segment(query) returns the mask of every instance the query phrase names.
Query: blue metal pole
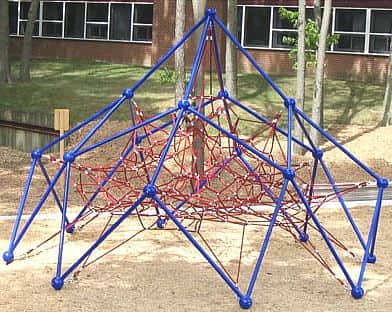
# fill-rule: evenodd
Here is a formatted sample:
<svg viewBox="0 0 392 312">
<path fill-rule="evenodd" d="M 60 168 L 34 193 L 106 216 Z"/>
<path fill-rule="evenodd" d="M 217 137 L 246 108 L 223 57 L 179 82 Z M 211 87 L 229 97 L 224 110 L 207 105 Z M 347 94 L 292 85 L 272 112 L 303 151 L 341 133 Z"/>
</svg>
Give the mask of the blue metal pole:
<svg viewBox="0 0 392 312">
<path fill-rule="evenodd" d="M 53 187 L 52 191 L 52 195 L 53 193 L 54 198 L 59 209 L 62 214 L 64 213 L 63 207 L 57 194 L 57 193 Z M 44 176 L 47 182 L 48 186 L 49 186 L 51 181 L 50 180 L 49 176 L 40 158 L 39 163 L 39 165 Z M 69 221 L 67 217 L 66 218 L 66 224 L 69 224 Z"/>
<path fill-rule="evenodd" d="M 251 109 L 241 103 L 237 100 L 228 96 L 228 100 L 237 106 L 241 108 L 253 116 L 257 119 L 268 125 L 271 125 L 271 122 L 267 119 L 261 116 L 257 113 Z M 310 152 L 313 152 L 313 149 L 294 137 L 293 136 L 292 140 L 303 148 Z M 284 130 L 279 127 L 276 127 L 276 130 L 280 133 L 287 137 L 288 133 Z"/>
<path fill-rule="evenodd" d="M 232 290 L 238 297 L 242 297 L 242 294 L 238 288 L 230 279 L 224 272 L 213 260 L 203 248 L 193 237 L 189 232 L 167 207 L 156 195 L 153 198 L 157 203 L 165 212 L 178 228 L 187 238 L 192 244 L 202 255 L 215 270 Z"/>
<path fill-rule="evenodd" d="M 152 74 L 179 48 L 206 20 L 208 16 L 205 16 L 187 32 L 181 40 L 180 40 L 162 57 L 136 84 L 132 87 L 132 91 L 135 92 Z"/>
<path fill-rule="evenodd" d="M 235 142 L 243 146 L 248 150 L 260 158 L 264 161 L 268 163 L 268 164 L 282 172 L 286 169 L 268 158 L 256 149 L 243 141 L 228 131 L 222 128 L 218 125 L 196 110 L 191 107 L 187 110 L 193 113 L 219 131 L 220 131 L 230 138 Z"/>
<path fill-rule="evenodd" d="M 178 113 L 175 124 L 173 127 L 169 136 L 166 144 L 160 156 L 160 158 L 155 171 L 151 179 L 151 184 L 154 185 L 158 177 L 169 150 L 171 146 L 171 144 L 183 118 L 184 112 L 185 114 L 185 110 L 183 107 Z"/>
<path fill-rule="evenodd" d="M 266 193 L 269 198 L 276 204 L 278 198 L 274 195 L 269 186 L 265 185 L 264 182 L 260 176 L 256 173 L 254 169 L 248 161 L 244 158 L 242 154 L 240 154 L 239 157 L 248 170 L 254 175 L 256 179 L 261 185 L 263 189 Z M 305 240 L 305 235 L 303 231 L 298 227 L 288 213 L 283 209 L 284 210 L 281 210 L 282 213 L 294 228 L 298 234 L 301 240 Z"/>
<path fill-rule="evenodd" d="M 351 287 L 354 289 L 355 285 L 351 277 L 339 256 L 333 246 L 328 236 L 323 227 L 313 212 L 307 201 L 300 188 L 294 178 L 293 180 L 292 178 L 291 182 L 300 198 L 303 203 L 304 204 L 307 211 L 314 223 L 318 229 L 322 237 L 326 243 L 328 247 L 336 261 L 338 265 L 342 271 Z"/>
<path fill-rule="evenodd" d="M 184 94 L 184 99 L 188 99 L 192 90 L 193 85 L 200 65 L 201 59 L 203 55 L 204 49 L 206 42 L 207 33 L 209 26 L 210 28 L 211 17 L 208 16 L 200 39 L 197 51 L 194 58 L 193 65 L 190 75 L 190 78 Z"/>
<path fill-rule="evenodd" d="M 246 295 L 248 297 L 250 297 L 253 291 L 253 289 L 257 280 L 266 251 L 272 234 L 273 228 L 275 224 L 285 194 L 287 189 L 288 184 L 288 180 L 285 179 L 278 199 L 269 225 L 262 245 L 259 256 L 256 263 L 248 288 Z"/>
<path fill-rule="evenodd" d="M 220 57 L 218 52 L 219 50 L 217 40 L 217 38 L 215 26 L 213 20 L 211 22 L 212 35 L 214 47 L 214 52 L 216 60 L 217 66 L 217 71 L 220 88 L 220 91 L 224 92 L 223 76 L 222 71 L 222 67 Z"/>
<path fill-rule="evenodd" d="M 305 114 L 300 110 L 296 109 L 297 114 L 299 115 L 305 120 L 321 134 L 331 142 L 345 154 L 359 166 L 364 170 L 371 176 L 377 180 L 380 178 L 380 177 L 364 164 L 356 157 L 350 152 L 334 138 L 327 132 L 318 125 L 313 121 Z"/>
<path fill-rule="evenodd" d="M 214 15 L 213 19 L 223 31 L 230 39 L 239 50 L 241 51 L 254 67 L 271 86 L 281 97 L 285 102 L 288 98 L 284 93 L 277 85 L 269 76 L 257 63 L 246 50 L 238 41 L 233 34 L 231 34 L 224 24 L 223 24 L 221 20 L 215 16 Z"/>
<path fill-rule="evenodd" d="M 342 207 L 344 212 L 352 227 L 363 249 L 364 247 L 365 249 L 366 244 L 362 234 L 360 230 L 356 224 L 343 198 L 340 193 L 340 191 L 334 179 L 330 173 L 323 159 L 321 157 L 319 160 L 322 168 L 326 175 L 328 179 L 328 180 L 332 187 Z"/>
<path fill-rule="evenodd" d="M 110 117 L 119 107 L 127 98 L 124 94 L 122 97 L 120 97 L 116 103 L 106 114 L 89 132 L 78 144 L 73 150 L 73 154 L 74 153 L 78 152 L 81 147 L 93 136 L 96 132 Z"/>
<path fill-rule="evenodd" d="M 310 145 L 312 150 L 315 151 L 317 150 L 317 148 L 314 143 L 310 136 L 301 119 L 296 112 L 296 110 L 294 110 L 294 115 L 303 133 L 307 139 Z M 297 109 L 298 111 L 298 108 Z"/>
<path fill-rule="evenodd" d="M 317 173 L 318 162 L 318 158 L 315 158 L 312 171 L 311 182 L 309 193 L 309 206 L 311 203 L 313 198 L 314 190 L 314 185 Z M 306 234 L 308 225 L 309 219 L 309 215 L 307 212 L 304 224 L 304 231 Z"/>
<path fill-rule="evenodd" d="M 287 168 L 291 170 L 292 164 L 291 165 L 292 160 L 292 143 L 293 139 L 292 132 L 292 123 L 293 113 L 293 109 L 295 106 L 295 100 L 293 99 L 288 99 L 287 103 L 288 113 L 288 132 L 287 139 L 288 137 L 287 144 Z"/>
<path fill-rule="evenodd" d="M 42 148 L 40 149 L 42 153 L 49 149 L 61 141 L 65 139 L 83 127 L 103 114 L 112 108 L 117 102 L 117 100 L 116 100 L 105 107 L 77 125 L 68 131 L 63 135 L 54 140 L 46 145 Z"/>
<path fill-rule="evenodd" d="M 179 109 L 176 107 L 168 110 L 146 120 L 127 129 L 121 131 L 115 134 L 110 137 L 106 138 L 83 149 L 80 149 L 76 154 L 76 156 L 78 156 L 110 142 L 117 139 L 122 137 L 134 131 L 150 124 L 151 123 L 163 118 L 177 111 Z M 168 122 L 169 125 L 172 122 Z"/>
<path fill-rule="evenodd" d="M 3 257 L 4 261 L 8 264 L 12 262 L 14 260 L 14 256 L 13 252 L 16 247 L 16 245 L 14 245 L 16 236 L 18 231 L 26 202 L 30 188 L 31 183 L 35 168 L 37 163 L 38 157 L 33 157 L 32 162 L 27 179 L 25 185 L 20 204 L 18 210 L 15 222 L 11 236 L 8 251 L 3 252 Z"/>
<path fill-rule="evenodd" d="M 17 246 L 27 230 L 31 224 L 35 217 L 42 207 L 48 196 L 51 192 L 57 181 L 64 170 L 65 169 L 65 165 L 63 164 L 61 168 L 58 171 L 42 196 L 34 209 L 31 214 L 29 218 L 23 226 L 22 230 L 20 231 L 19 235 L 16 239 L 15 243 L 14 244 L 14 249 Z"/>
<path fill-rule="evenodd" d="M 368 262 L 371 249 L 371 248 L 375 241 L 378 218 L 381 208 L 382 200 L 384 189 L 385 188 L 381 187 L 378 193 L 377 200 L 370 228 L 369 230 L 368 239 L 365 250 L 362 262 L 361 267 L 360 273 L 358 279 L 357 288 L 361 288 L 366 268 Z"/>
<path fill-rule="evenodd" d="M 143 201 L 143 200 L 147 197 L 143 194 L 139 199 L 135 201 L 133 205 L 112 225 L 108 228 L 88 250 L 72 265 L 65 271 L 61 277 L 62 280 L 64 281 L 66 277 L 76 269 L 81 263 L 87 257 L 110 235 L 125 219 L 129 217 L 129 216 Z"/>
<path fill-rule="evenodd" d="M 63 254 L 64 240 L 65 231 L 66 223 L 66 214 L 68 206 L 69 185 L 70 181 L 71 171 L 71 161 L 67 160 L 66 165 L 66 172 L 64 188 L 63 207 L 63 212 L 61 221 L 60 232 L 58 252 L 58 257 L 57 268 L 55 277 L 52 281 L 52 286 L 56 289 L 60 289 L 63 285 L 63 280 L 61 279 L 62 263 Z"/>
</svg>

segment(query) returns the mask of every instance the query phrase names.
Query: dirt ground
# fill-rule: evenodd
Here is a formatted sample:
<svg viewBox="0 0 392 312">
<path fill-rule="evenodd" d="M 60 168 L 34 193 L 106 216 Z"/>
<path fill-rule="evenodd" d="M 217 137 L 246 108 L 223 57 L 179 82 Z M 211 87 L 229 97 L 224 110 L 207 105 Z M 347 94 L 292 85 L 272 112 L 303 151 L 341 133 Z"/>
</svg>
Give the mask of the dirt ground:
<svg viewBox="0 0 392 312">
<path fill-rule="evenodd" d="M 57 238 L 49 243 L 43 252 L 23 260 L 16 261 L 10 265 L 0 264 L 0 311 L 211 311 L 240 311 L 237 299 L 227 286 L 178 231 L 148 231 L 101 260 L 82 271 L 78 279 L 65 284 L 61 291 L 55 291 L 49 284 L 55 273 L 57 246 Z M 392 228 L 390 224 L 392 217 L 392 207 L 384 207 L 381 216 L 376 254 L 378 263 L 369 266 L 363 285 L 367 294 L 358 301 L 297 242 L 279 228 L 275 229 L 253 296 L 252 311 L 390 311 L 392 304 Z M 382 176 L 392 178 L 392 128 L 368 128 L 350 127 L 333 133 L 356 155 L 372 167 Z M 15 213 L 23 186 L 29 162 L 29 155 L 0 147 L 0 216 L 11 216 Z M 237 229 L 221 225 L 207 225 L 204 232 L 217 247 L 219 254 L 230 268 L 235 266 L 238 255 L 239 237 Z M 326 209 L 319 213 L 323 224 L 352 250 L 358 251 L 358 247 L 347 223 L 338 209 Z M 266 229 L 251 228 L 247 234 L 241 272 L 240 286 L 243 290 L 252 267 Z M 64 267 L 68 267 L 90 244 L 98 228 L 91 226 L 87 232 L 78 232 L 66 237 Z M 337 177 L 346 181 L 364 178 L 357 168 L 352 166 L 337 150 L 326 144 L 326 156 Z M 59 220 L 38 220 L 18 250 L 22 251 L 31 248 L 58 229 Z M 353 215 L 364 233 L 369 223 L 373 209 L 369 207 L 353 208 Z M 7 249 L 13 221 L 0 218 L 0 252 Z M 339 272 L 316 231 L 310 233 L 312 241 L 331 264 L 335 272 Z M 137 229 L 135 224 L 131 222 L 123 225 L 109 243 L 114 243 Z M 357 272 L 359 262 L 340 252 L 352 273 Z M 35 199 L 39 194 L 39 190 L 33 188 L 31 196 Z"/>
</svg>

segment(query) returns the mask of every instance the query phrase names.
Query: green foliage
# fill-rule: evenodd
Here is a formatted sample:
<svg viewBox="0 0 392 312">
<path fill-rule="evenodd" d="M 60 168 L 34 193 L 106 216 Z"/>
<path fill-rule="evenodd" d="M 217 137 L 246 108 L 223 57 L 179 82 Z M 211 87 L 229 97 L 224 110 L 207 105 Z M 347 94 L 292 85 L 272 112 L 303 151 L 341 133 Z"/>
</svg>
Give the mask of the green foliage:
<svg viewBox="0 0 392 312">
<path fill-rule="evenodd" d="M 306 67 L 314 67 L 316 64 L 316 52 L 318 48 L 318 43 L 320 35 L 315 21 L 311 19 L 307 19 L 305 23 L 305 63 Z M 298 41 L 296 37 L 288 36 L 283 36 L 283 43 L 293 47 L 292 48 L 289 53 L 289 57 L 294 63 L 293 68 L 296 69 L 297 65 Z M 281 18 L 287 20 L 296 28 L 298 27 L 298 18 L 299 14 L 298 11 L 292 11 L 282 7 L 278 10 Z M 330 34 L 327 38 L 327 49 L 333 44 L 337 44 L 339 37 L 340 36 L 336 34 L 332 35 Z"/>
<path fill-rule="evenodd" d="M 159 72 L 159 76 L 161 84 L 170 84 L 175 83 L 178 77 L 177 78 L 177 73 L 173 70 L 170 69 L 166 67 L 165 67 Z"/>
</svg>

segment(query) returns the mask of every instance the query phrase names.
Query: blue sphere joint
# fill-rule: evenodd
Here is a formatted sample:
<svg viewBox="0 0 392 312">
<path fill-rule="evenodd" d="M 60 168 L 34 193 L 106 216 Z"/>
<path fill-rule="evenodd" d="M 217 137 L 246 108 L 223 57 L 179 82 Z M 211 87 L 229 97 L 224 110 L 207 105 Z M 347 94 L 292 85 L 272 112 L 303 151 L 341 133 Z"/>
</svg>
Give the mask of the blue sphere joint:
<svg viewBox="0 0 392 312">
<path fill-rule="evenodd" d="M 389 181 L 385 178 L 379 178 L 377 181 L 377 186 L 380 188 L 387 188 L 389 184 Z"/>
<path fill-rule="evenodd" d="M 140 145 L 142 143 L 143 139 L 143 137 L 138 135 L 137 135 L 135 140 L 135 144 L 138 145 Z"/>
<path fill-rule="evenodd" d="M 364 293 L 364 289 L 361 287 L 355 287 L 353 288 L 352 289 L 351 294 L 354 299 L 361 299 L 363 297 Z"/>
<path fill-rule="evenodd" d="M 309 240 L 309 236 L 308 234 L 303 232 L 304 233 L 300 233 L 299 238 L 300 241 L 303 242 L 307 242 Z"/>
<path fill-rule="evenodd" d="M 148 197 L 154 197 L 156 195 L 157 191 L 155 186 L 151 184 L 147 184 L 144 188 L 143 190 L 144 194 Z"/>
<path fill-rule="evenodd" d="M 214 8 L 207 8 L 205 12 L 206 15 L 212 17 L 214 17 L 216 14 L 216 9 Z"/>
<path fill-rule="evenodd" d="M 220 90 L 217 95 L 218 98 L 223 99 L 227 99 L 229 96 L 229 94 L 227 90 Z"/>
<path fill-rule="evenodd" d="M 283 171 L 283 175 L 285 179 L 290 180 L 290 181 L 294 179 L 295 175 L 295 171 L 292 169 L 286 169 Z"/>
<path fill-rule="evenodd" d="M 313 157 L 319 160 L 323 157 L 323 151 L 322 149 L 318 149 L 314 151 L 313 152 Z"/>
<path fill-rule="evenodd" d="M 3 259 L 7 265 L 13 262 L 14 258 L 14 256 L 12 252 L 6 251 L 5 251 L 2 256 L 3 258 Z"/>
<path fill-rule="evenodd" d="M 247 296 L 244 296 L 239 299 L 239 304 L 242 309 L 249 309 L 252 305 L 252 301 L 251 297 Z"/>
<path fill-rule="evenodd" d="M 32 159 L 36 159 L 37 160 L 41 158 L 42 156 L 42 152 L 40 150 L 36 149 L 37 150 L 33 150 L 31 153 L 31 155 Z"/>
<path fill-rule="evenodd" d="M 130 99 L 132 98 L 134 94 L 131 88 L 128 88 L 124 89 L 122 94 L 126 99 Z"/>
<path fill-rule="evenodd" d="M 294 109 L 296 105 L 296 102 L 294 98 L 287 98 L 284 102 L 284 103 L 287 108 L 290 107 Z"/>
<path fill-rule="evenodd" d="M 189 100 L 179 100 L 178 103 L 178 108 L 183 109 L 188 109 L 190 107 L 190 103 Z"/>
<path fill-rule="evenodd" d="M 63 157 L 64 162 L 69 163 L 67 162 L 72 163 L 75 159 L 76 157 L 74 153 L 72 152 L 66 152 Z"/>
<path fill-rule="evenodd" d="M 367 259 L 367 263 L 373 264 L 376 263 L 377 258 L 376 257 L 375 255 L 369 255 Z"/>
<path fill-rule="evenodd" d="M 236 147 L 235 146 L 234 151 L 237 156 L 240 156 L 242 154 L 242 150 L 238 147 Z"/>
<path fill-rule="evenodd" d="M 164 218 L 159 218 L 157 222 L 157 227 L 160 229 L 164 229 L 166 224 L 166 219 Z"/>
<path fill-rule="evenodd" d="M 69 226 L 66 228 L 66 232 L 70 234 L 72 234 L 75 230 L 75 225 L 71 225 L 73 226 Z"/>
<path fill-rule="evenodd" d="M 52 287 L 56 290 L 58 290 L 62 289 L 62 288 L 64 284 L 64 280 L 60 277 L 56 277 L 52 279 L 51 283 Z"/>
</svg>

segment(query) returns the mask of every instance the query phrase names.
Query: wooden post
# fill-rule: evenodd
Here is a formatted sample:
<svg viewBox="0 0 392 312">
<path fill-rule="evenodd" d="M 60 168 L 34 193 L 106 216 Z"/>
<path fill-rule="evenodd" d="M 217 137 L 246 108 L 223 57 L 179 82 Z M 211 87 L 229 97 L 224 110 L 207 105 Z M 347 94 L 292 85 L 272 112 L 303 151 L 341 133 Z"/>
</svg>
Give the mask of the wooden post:
<svg viewBox="0 0 392 312">
<path fill-rule="evenodd" d="M 54 114 L 55 115 L 54 122 L 54 129 L 60 132 L 60 136 L 62 136 L 63 135 L 65 131 L 69 130 L 69 109 L 55 109 Z M 59 143 L 60 155 L 60 159 L 63 159 L 64 153 L 64 140 L 61 140 Z"/>
</svg>

